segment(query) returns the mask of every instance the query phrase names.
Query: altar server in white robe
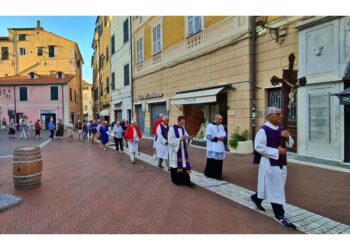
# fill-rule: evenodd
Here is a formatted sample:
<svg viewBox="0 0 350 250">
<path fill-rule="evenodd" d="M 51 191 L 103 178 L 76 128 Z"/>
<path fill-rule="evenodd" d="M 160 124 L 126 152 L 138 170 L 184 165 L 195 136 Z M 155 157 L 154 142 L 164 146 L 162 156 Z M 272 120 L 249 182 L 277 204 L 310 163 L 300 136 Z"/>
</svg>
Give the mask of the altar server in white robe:
<svg viewBox="0 0 350 250">
<path fill-rule="evenodd" d="M 160 168 L 164 168 L 162 164 L 164 160 L 169 170 L 169 153 L 168 144 L 169 118 L 168 116 L 163 116 L 162 118 L 162 122 L 157 126 L 156 133 L 157 137 L 156 144 L 156 155 L 158 159 L 159 157 L 158 167 Z"/>
<path fill-rule="evenodd" d="M 223 118 L 220 114 L 216 114 L 213 123 L 208 124 L 206 130 L 206 134 L 207 144 L 206 151 L 207 161 L 204 173 L 206 177 L 214 178 L 219 180 L 223 180 L 222 173 L 223 161 L 225 158 L 225 147 L 224 142 L 226 138 L 226 133 L 223 125 L 222 124 Z"/>
<path fill-rule="evenodd" d="M 177 185 L 183 184 L 191 187 L 195 187 L 194 186 L 190 179 L 191 166 L 189 161 L 188 152 L 188 143 L 193 137 L 188 135 L 184 127 L 185 123 L 185 117 L 180 115 L 177 119 L 177 123 L 170 127 L 168 135 L 169 149 L 169 163 L 171 170 L 171 178 L 173 183 Z"/>
<path fill-rule="evenodd" d="M 266 122 L 259 130 L 255 138 L 254 149 L 254 163 L 259 164 L 258 183 L 258 192 L 250 197 L 252 200 L 260 210 L 265 211 L 265 210 L 261 205 L 262 200 L 267 199 L 265 200 L 271 203 L 275 217 L 275 220 L 284 226 L 290 229 L 296 229 L 296 226 L 293 224 L 286 218 L 283 206 L 286 201 L 284 189 L 287 175 L 287 166 L 286 147 L 293 147 L 294 142 L 288 131 L 282 129 L 279 125 L 282 121 L 282 116 L 281 109 L 274 107 L 269 107 L 265 112 Z"/>
</svg>

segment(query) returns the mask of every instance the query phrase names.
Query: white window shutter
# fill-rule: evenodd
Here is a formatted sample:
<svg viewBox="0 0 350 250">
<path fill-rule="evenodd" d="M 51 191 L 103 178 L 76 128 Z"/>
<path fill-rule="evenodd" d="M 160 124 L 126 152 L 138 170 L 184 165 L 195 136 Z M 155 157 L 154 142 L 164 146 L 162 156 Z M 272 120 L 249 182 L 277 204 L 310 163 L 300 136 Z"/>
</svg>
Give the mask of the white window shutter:
<svg viewBox="0 0 350 250">
<path fill-rule="evenodd" d="M 154 26 L 152 30 L 153 34 L 153 53 L 157 53 L 157 26 L 156 26 L 155 27 Z"/>
<path fill-rule="evenodd" d="M 160 52 L 161 50 L 161 34 L 160 30 L 161 26 L 162 25 L 158 24 L 157 29 L 157 46 L 158 44 L 157 52 Z"/>
<path fill-rule="evenodd" d="M 140 57 L 140 61 L 144 60 L 143 59 L 143 38 L 141 38 L 140 41 L 140 46 L 141 50 L 140 48 L 141 53 L 139 54 L 141 54 Z"/>
<path fill-rule="evenodd" d="M 194 24 L 195 28 L 194 27 L 196 33 L 198 31 L 201 29 L 201 16 L 197 16 L 194 18 L 194 22 L 195 26 Z"/>
<path fill-rule="evenodd" d="M 192 34 L 194 32 L 193 29 L 193 16 L 188 16 L 187 19 L 188 31 L 188 35 Z"/>
</svg>

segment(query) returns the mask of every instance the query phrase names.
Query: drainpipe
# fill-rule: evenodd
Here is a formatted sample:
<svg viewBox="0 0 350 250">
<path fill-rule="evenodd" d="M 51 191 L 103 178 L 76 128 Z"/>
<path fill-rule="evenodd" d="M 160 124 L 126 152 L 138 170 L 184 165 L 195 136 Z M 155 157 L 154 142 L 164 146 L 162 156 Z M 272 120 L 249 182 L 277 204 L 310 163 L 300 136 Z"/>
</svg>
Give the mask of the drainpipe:
<svg viewBox="0 0 350 250">
<path fill-rule="evenodd" d="M 256 126 L 256 47 L 257 45 L 256 40 L 257 38 L 255 16 L 251 16 L 250 19 L 251 32 L 250 53 L 250 79 L 251 85 L 250 83 L 251 89 L 250 87 L 251 105 L 251 132 L 253 142 L 255 140 Z"/>
<path fill-rule="evenodd" d="M 64 111 L 65 113 L 64 106 L 64 87 L 62 83 L 61 87 L 62 91 L 61 96 L 62 94 L 62 120 L 64 120 Z M 56 125 L 57 123 L 57 117 L 56 119 Z"/>
<path fill-rule="evenodd" d="M 16 100 L 16 87 L 14 84 L 13 88 L 14 86 L 14 105 L 15 115 L 15 119 L 14 120 L 16 124 L 17 121 L 17 115 Z"/>
<path fill-rule="evenodd" d="M 131 100 L 131 115 L 130 120 L 132 120 L 134 111 L 133 98 L 133 61 L 134 63 L 133 56 L 133 39 L 132 26 L 131 22 L 132 20 L 132 16 L 130 16 L 129 24 L 130 28 L 130 39 L 129 43 L 130 49 L 131 58 L 130 67 L 130 78 Z"/>
</svg>

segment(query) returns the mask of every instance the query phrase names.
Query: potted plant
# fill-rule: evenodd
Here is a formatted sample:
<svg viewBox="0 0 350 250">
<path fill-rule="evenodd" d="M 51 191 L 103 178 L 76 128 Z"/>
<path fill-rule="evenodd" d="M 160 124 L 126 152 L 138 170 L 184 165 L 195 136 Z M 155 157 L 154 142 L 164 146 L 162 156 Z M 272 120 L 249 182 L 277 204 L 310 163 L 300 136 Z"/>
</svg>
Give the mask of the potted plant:
<svg viewBox="0 0 350 250">
<path fill-rule="evenodd" d="M 229 148 L 230 152 L 237 154 L 249 154 L 253 153 L 253 144 L 252 140 L 248 140 L 249 137 L 248 130 L 244 130 L 241 134 L 239 131 L 239 129 L 237 126 L 237 128 L 233 134 L 230 137 L 228 141 Z"/>
</svg>

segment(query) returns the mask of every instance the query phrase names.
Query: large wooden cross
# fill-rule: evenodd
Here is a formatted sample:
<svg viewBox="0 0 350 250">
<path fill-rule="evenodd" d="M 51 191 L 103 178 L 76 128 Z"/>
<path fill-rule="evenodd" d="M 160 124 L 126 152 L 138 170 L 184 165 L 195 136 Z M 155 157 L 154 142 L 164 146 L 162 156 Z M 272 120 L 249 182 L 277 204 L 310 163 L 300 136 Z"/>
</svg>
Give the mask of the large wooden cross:
<svg viewBox="0 0 350 250">
<path fill-rule="evenodd" d="M 289 65 L 288 69 L 283 69 L 283 75 L 281 79 L 276 76 L 271 77 L 271 83 L 274 87 L 282 83 L 281 92 L 281 108 L 283 116 L 283 125 L 284 129 L 288 129 L 288 109 L 295 105 L 295 101 L 294 99 L 297 88 L 301 86 L 305 86 L 306 82 L 306 77 L 297 78 L 298 70 L 294 70 L 295 55 L 292 52 L 289 56 Z"/>
</svg>

